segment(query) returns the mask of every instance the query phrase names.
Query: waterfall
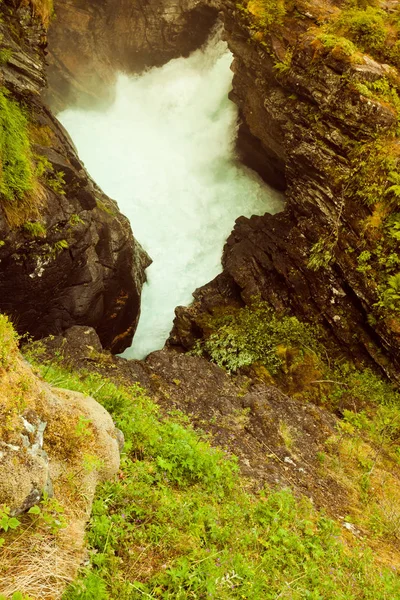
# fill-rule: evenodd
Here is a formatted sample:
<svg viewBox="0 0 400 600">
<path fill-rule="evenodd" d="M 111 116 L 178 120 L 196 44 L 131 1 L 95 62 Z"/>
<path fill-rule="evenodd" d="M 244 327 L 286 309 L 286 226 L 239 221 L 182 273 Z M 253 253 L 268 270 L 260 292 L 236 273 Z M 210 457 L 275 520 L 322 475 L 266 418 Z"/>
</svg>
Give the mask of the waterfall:
<svg viewBox="0 0 400 600">
<path fill-rule="evenodd" d="M 194 290 L 216 276 L 221 270 L 222 249 L 237 217 L 276 212 L 282 208 L 282 195 L 265 185 L 255 173 L 239 164 L 235 157 L 235 140 L 237 132 L 237 108 L 228 98 L 232 80 L 231 63 L 233 57 L 218 35 L 214 35 L 205 47 L 186 58 L 175 59 L 162 67 L 150 69 L 139 76 L 119 75 L 115 103 L 107 110 L 102 112 L 74 109 L 65 110 L 59 117 L 73 139 L 90 174 L 108 195 L 116 199 L 121 210 L 130 220 L 134 234 L 153 259 L 153 263 L 147 270 L 148 281 L 143 288 L 141 317 L 132 347 L 123 354 L 130 358 L 143 358 L 150 352 L 163 346 L 171 328 L 176 305 L 189 305 Z"/>
</svg>

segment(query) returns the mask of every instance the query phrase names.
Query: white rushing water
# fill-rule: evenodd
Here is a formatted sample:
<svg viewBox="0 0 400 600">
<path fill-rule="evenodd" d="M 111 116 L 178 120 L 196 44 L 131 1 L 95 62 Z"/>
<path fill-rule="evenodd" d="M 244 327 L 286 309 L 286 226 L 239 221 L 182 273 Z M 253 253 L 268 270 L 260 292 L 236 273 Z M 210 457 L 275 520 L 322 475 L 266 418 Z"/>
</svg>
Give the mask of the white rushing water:
<svg viewBox="0 0 400 600">
<path fill-rule="evenodd" d="M 106 193 L 117 200 L 121 210 L 130 219 L 134 234 L 153 259 L 153 263 L 147 271 L 148 281 L 143 288 L 141 317 L 132 347 L 124 354 L 130 358 L 142 358 L 152 351 L 162 348 L 171 329 L 175 306 L 190 304 L 193 290 L 214 278 L 221 270 L 222 249 L 237 217 L 279 211 L 282 206 L 281 196 L 263 183 L 256 174 L 237 163 L 234 152 L 237 123 L 237 107 L 227 99 L 233 77 L 230 68 L 232 56 L 224 43 L 213 38 L 204 50 L 195 51 L 189 58 L 173 60 L 161 68 L 154 68 L 137 77 L 119 76 L 115 103 L 105 112 L 86 111 L 75 109 L 65 111 L 59 117 L 73 139 L 89 172 Z"/>
</svg>

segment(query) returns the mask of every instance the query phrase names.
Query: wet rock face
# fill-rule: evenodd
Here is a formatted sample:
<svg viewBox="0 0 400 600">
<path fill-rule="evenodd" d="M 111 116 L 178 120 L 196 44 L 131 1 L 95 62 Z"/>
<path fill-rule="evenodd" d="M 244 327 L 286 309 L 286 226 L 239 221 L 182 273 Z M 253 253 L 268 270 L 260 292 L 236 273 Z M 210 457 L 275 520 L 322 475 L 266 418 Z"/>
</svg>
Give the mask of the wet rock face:
<svg viewBox="0 0 400 600">
<path fill-rule="evenodd" d="M 107 102 L 112 97 L 115 78 L 118 71 L 136 73 L 146 67 L 160 65 L 175 57 L 187 55 L 204 43 L 217 17 L 217 0 L 152 0 L 145 2 L 138 0 L 79 0 L 55 1 L 56 16 L 49 29 L 49 67 L 48 71 L 49 85 L 48 101 L 53 108 L 59 109 L 77 101 L 91 105 L 100 102 Z"/>
<path fill-rule="evenodd" d="M 37 35 L 33 35 L 38 26 L 25 10 L 13 13 L 13 30 L 19 29 L 19 37 L 10 35 L 8 14 L 1 27 L 4 44 L 13 50 L 9 63 L 1 66 L 2 83 L 17 101 L 24 103 L 28 116 L 33 155 L 46 172 L 40 179 L 29 203 L 24 207 L 18 205 L 11 211 L 0 201 L 0 311 L 9 314 L 14 320 L 19 331 L 38 337 L 51 333 L 59 333 L 74 325 L 91 325 L 97 330 L 103 345 L 115 352 L 120 352 L 130 345 L 139 316 L 141 287 L 145 279 L 144 269 L 150 264 L 150 259 L 133 236 L 128 220 L 120 213 L 116 203 L 105 195 L 88 176 L 66 132 L 40 100 L 39 94 L 45 83 L 43 51 L 37 44 Z"/>
<path fill-rule="evenodd" d="M 239 11 L 233 3 L 227 2 L 224 8 L 225 37 L 234 56 L 232 100 L 237 104 L 242 124 L 239 129 L 239 148 L 246 163 L 256 169 L 271 184 L 286 190 L 286 209 L 282 214 L 238 219 L 225 247 L 222 261 L 224 274 L 196 292 L 194 305 L 188 309 L 179 307 L 170 343 L 187 348 L 202 335 L 200 313 L 214 310 L 216 301 L 248 303 L 252 296 L 259 296 L 279 310 L 290 309 L 302 318 L 316 320 L 334 334 L 338 341 L 350 349 L 354 356 L 371 357 L 388 372 L 390 368 L 379 352 L 383 349 L 398 370 L 400 339 L 393 326 L 391 332 L 382 319 L 372 326 L 369 319 L 378 300 L 376 285 L 357 268 L 357 257 L 365 229 L 365 220 L 372 212 L 358 197 L 345 193 L 357 165 L 351 156 L 351 149 L 391 130 L 396 120 L 394 109 L 386 103 L 363 97 L 356 84 L 376 81 L 385 76 L 389 68 L 364 55 L 354 64 L 325 50 L 318 56 L 314 38 L 307 31 L 312 21 L 312 14 L 296 20 L 281 28 L 279 38 L 272 33 L 265 41 L 269 51 L 255 42 Z M 310 267 L 311 248 L 325 239 L 329 257 L 328 262 L 316 270 Z M 294 48 L 289 68 L 279 73 L 274 64 L 285 59 L 288 43 Z"/>
</svg>

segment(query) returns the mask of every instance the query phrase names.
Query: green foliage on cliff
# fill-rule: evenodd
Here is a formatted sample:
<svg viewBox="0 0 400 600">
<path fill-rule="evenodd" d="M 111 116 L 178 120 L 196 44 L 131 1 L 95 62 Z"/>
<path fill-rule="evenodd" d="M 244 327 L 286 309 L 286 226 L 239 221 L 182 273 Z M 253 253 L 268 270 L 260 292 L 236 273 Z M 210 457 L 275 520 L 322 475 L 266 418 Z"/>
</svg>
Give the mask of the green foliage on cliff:
<svg viewBox="0 0 400 600">
<path fill-rule="evenodd" d="M 371 54 L 376 59 L 390 63 L 396 66 L 400 66 L 400 45 L 398 39 L 399 23 L 398 14 L 384 10 L 380 7 L 368 5 L 360 6 L 351 6 L 348 5 L 343 7 L 342 11 L 328 20 L 327 24 L 323 28 L 330 34 L 337 34 L 353 42 L 359 51 Z"/>
<path fill-rule="evenodd" d="M 211 333 L 196 348 L 195 353 L 208 355 L 215 363 L 231 372 L 235 372 L 240 368 L 252 365 L 257 363 L 266 367 L 271 374 L 276 373 L 284 363 L 279 351 L 280 347 L 296 347 L 301 351 L 306 348 L 310 349 L 315 345 L 315 341 L 308 328 L 295 317 L 278 315 L 265 302 L 256 302 L 251 306 L 247 306 L 241 309 L 233 310 L 231 309 L 224 314 L 213 316 L 207 319 L 204 325 Z"/>
<path fill-rule="evenodd" d="M 250 21 L 255 34 L 267 31 L 272 26 L 280 25 L 286 13 L 285 0 L 248 0 L 247 2 L 239 3 L 237 6 L 239 9 Z"/>
<path fill-rule="evenodd" d="M 346 37 L 350 39 L 359 46 L 362 51 L 379 51 L 382 47 L 387 37 L 386 14 L 384 10 L 369 6 L 363 9 L 357 8 L 344 9 L 334 26 Z"/>
<path fill-rule="evenodd" d="M 26 233 L 32 238 L 44 238 L 46 235 L 46 229 L 42 223 L 38 222 L 29 221 L 24 223 L 23 228 Z"/>
<path fill-rule="evenodd" d="M 340 36 L 327 33 L 321 31 L 321 32 L 316 35 L 316 40 L 320 41 L 325 48 L 332 50 L 335 55 L 339 54 L 350 57 L 355 55 L 357 51 L 356 46 L 350 40 L 345 37 Z"/>
<path fill-rule="evenodd" d="M 34 190 L 34 177 L 28 131 L 28 121 L 23 111 L 18 103 L 10 98 L 5 89 L 0 90 L 0 197 L 2 201 L 11 205 L 16 205 Z"/>
<path fill-rule="evenodd" d="M 210 447 L 206 439 L 192 430 L 184 416 L 179 413 L 164 415 L 139 387 L 124 389 L 98 376 L 72 374 L 54 363 L 42 366 L 42 372 L 51 384 L 80 391 L 93 396 L 110 411 L 117 425 L 124 433 L 126 441 L 118 480 L 103 483 L 98 490 L 88 531 L 90 563 L 64 594 L 64 600 L 135 600 L 141 598 L 185 600 L 191 598 L 271 600 L 287 597 L 292 600 L 313 599 L 365 599 L 382 600 L 400 595 L 400 581 L 394 573 L 376 568 L 368 551 L 360 545 L 350 550 L 341 541 L 339 528 L 323 514 L 316 511 L 307 499 L 295 499 L 289 490 L 273 491 L 265 489 L 257 493 L 246 491 L 246 483 L 237 473 L 236 461 L 221 451 Z"/>
</svg>

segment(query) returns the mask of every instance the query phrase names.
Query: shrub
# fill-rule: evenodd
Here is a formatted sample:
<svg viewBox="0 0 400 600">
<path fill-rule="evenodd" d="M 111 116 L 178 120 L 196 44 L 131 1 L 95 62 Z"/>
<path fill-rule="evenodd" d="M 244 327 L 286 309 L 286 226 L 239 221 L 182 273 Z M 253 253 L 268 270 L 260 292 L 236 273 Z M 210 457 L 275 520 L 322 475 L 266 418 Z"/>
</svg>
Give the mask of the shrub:
<svg viewBox="0 0 400 600">
<path fill-rule="evenodd" d="M 197 348 L 195 352 L 208 354 L 215 363 L 231 372 L 236 372 L 239 368 L 249 366 L 257 363 L 266 367 L 271 374 L 276 373 L 283 364 L 281 347 L 311 348 L 315 345 L 315 341 L 308 328 L 295 317 L 278 315 L 263 301 L 219 317 L 212 318 L 206 325 L 213 332 Z"/>
</svg>

